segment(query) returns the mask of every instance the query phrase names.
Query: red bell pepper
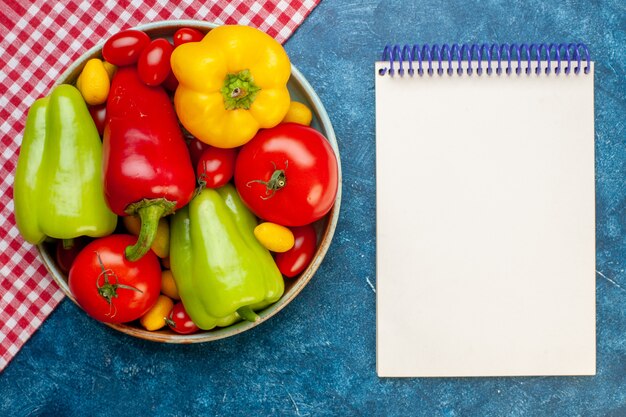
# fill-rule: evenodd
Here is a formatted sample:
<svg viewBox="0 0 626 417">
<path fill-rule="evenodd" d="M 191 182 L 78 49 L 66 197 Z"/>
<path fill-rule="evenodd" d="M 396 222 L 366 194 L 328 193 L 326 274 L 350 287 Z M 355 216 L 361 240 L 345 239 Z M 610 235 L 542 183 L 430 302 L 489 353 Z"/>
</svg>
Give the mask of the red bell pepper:
<svg viewBox="0 0 626 417">
<path fill-rule="evenodd" d="M 130 66 L 119 68 L 112 81 L 107 103 L 107 119 L 103 139 L 103 170 L 105 195 L 107 203 L 113 212 L 121 216 L 137 214 L 141 217 L 141 228 L 137 243 L 126 248 L 126 256 L 130 261 L 140 259 L 149 249 L 155 237 L 159 219 L 186 205 L 190 200 L 195 190 L 195 174 L 172 103 L 163 87 L 149 87 L 141 81 L 135 68 Z"/>
</svg>

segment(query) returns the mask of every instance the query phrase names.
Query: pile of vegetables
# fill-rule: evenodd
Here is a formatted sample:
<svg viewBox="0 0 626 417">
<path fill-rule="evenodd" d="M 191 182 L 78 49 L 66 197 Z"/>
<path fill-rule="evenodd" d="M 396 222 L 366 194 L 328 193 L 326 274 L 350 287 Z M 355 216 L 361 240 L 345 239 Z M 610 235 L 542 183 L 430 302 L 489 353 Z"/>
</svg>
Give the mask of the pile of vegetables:
<svg viewBox="0 0 626 417">
<path fill-rule="evenodd" d="M 241 320 L 259 321 L 258 312 L 282 298 L 285 278 L 297 277 L 311 262 L 318 242 L 313 224 L 327 214 L 335 201 L 338 184 L 338 167 L 335 155 L 324 135 L 309 126 L 313 117 L 307 105 L 291 101 L 287 85 L 292 65 L 283 47 L 270 36 L 252 27 L 228 25 L 203 33 L 188 27 L 176 31 L 172 44 L 165 38 L 151 39 L 143 31 L 125 30 L 109 38 L 102 49 L 102 59 L 89 59 L 74 85 L 61 85 L 30 107 L 16 171 L 14 190 L 16 224 L 25 240 L 33 244 L 55 243 L 58 267 L 68 274 L 69 289 L 77 302 L 92 318 L 109 323 L 138 322 L 149 331 L 169 326 L 173 331 L 185 334 L 227 326 Z"/>
</svg>

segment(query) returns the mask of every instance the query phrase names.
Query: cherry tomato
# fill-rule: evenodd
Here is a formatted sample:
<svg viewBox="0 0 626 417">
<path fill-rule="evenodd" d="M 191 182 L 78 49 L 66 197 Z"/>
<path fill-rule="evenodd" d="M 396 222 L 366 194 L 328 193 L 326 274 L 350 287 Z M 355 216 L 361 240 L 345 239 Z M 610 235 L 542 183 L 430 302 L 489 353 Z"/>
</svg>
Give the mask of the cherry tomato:
<svg viewBox="0 0 626 417">
<path fill-rule="evenodd" d="M 146 84 L 152 86 L 159 85 L 165 81 L 171 71 L 170 58 L 174 47 L 165 38 L 159 38 L 154 40 L 146 47 L 145 47 L 138 60 L 137 67 L 140 79 Z"/>
<path fill-rule="evenodd" d="M 68 284 L 72 294 L 80 306 L 92 317 L 103 322 L 114 323 L 128 322 L 137 319 L 143 315 L 154 305 L 160 293 L 161 273 L 160 265 L 157 257 L 150 251 L 135 263 L 127 260 L 124 253 L 126 247 L 136 242 L 136 236 L 117 234 L 94 240 L 90 243 L 78 254 L 69 272 Z"/>
<path fill-rule="evenodd" d="M 201 141 L 200 141 L 194 137 L 189 137 L 187 143 L 189 152 L 193 166 L 197 166 L 200 159 L 205 150 L 211 146 Z"/>
<path fill-rule="evenodd" d="M 235 185 L 242 199 L 255 215 L 265 220 L 285 226 L 299 226 L 311 223 L 323 217 L 333 206 L 338 187 L 338 163 L 332 148 L 322 134 L 310 127 L 293 123 L 283 123 L 273 128 L 260 130 L 254 138 L 242 147 L 236 161 L 235 176 Z"/>
<path fill-rule="evenodd" d="M 190 42 L 196 42 L 200 41 L 204 38 L 205 34 L 195 29 L 191 28 L 181 28 L 176 31 L 173 37 L 174 47 L 176 47 L 182 44 Z"/>
<path fill-rule="evenodd" d="M 237 152 L 237 148 L 226 149 L 209 146 L 202 154 L 197 164 L 197 175 L 199 182 L 207 188 L 218 188 L 228 183 L 233 177 Z"/>
<path fill-rule="evenodd" d="M 58 240 L 56 247 L 56 257 L 57 265 L 62 272 L 66 274 L 68 273 L 75 259 L 80 252 L 87 244 L 86 238 L 77 238 L 73 240 L 73 245 L 69 248 L 65 248 L 62 240 Z"/>
<path fill-rule="evenodd" d="M 191 319 L 187 313 L 182 302 L 179 302 L 174 305 L 166 321 L 169 327 L 174 331 L 181 334 L 190 334 L 195 332 L 199 329 L 196 325 Z"/>
<path fill-rule="evenodd" d="M 150 42 L 148 35 L 143 32 L 136 30 L 126 30 L 117 33 L 107 40 L 104 45 L 102 50 L 102 54 L 105 60 L 114 65 L 121 66 L 131 65 L 137 62 L 143 50 Z"/>
<path fill-rule="evenodd" d="M 95 124 L 98 131 L 101 136 L 103 135 L 106 118 L 106 103 L 95 106 L 88 106 L 89 112 Z"/>
<path fill-rule="evenodd" d="M 303 226 L 290 228 L 294 236 L 294 246 L 289 250 L 285 252 L 275 254 L 275 261 L 281 273 L 287 277 L 291 278 L 300 274 L 310 263 L 316 251 L 317 238 L 315 230 L 312 225 Z"/>
</svg>

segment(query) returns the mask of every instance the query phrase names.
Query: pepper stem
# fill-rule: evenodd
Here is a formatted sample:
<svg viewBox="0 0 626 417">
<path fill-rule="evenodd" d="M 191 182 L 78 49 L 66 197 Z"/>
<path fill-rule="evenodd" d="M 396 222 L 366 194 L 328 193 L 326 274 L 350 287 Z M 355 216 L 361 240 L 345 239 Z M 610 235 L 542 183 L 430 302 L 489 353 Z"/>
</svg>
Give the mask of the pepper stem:
<svg viewBox="0 0 626 417">
<path fill-rule="evenodd" d="M 237 311 L 237 314 L 242 318 L 250 322 L 256 322 L 260 320 L 260 316 L 259 316 L 248 306 L 242 306 L 244 307 L 240 307 Z"/>
<path fill-rule="evenodd" d="M 228 110 L 245 109 L 249 109 L 261 88 L 255 84 L 252 75 L 248 69 L 245 69 L 237 73 L 230 73 L 226 75 L 223 86 L 220 90 L 223 97 L 225 109 Z"/>
<path fill-rule="evenodd" d="M 154 203 L 139 208 L 135 211 L 139 216 L 141 220 L 141 226 L 139 236 L 136 244 L 132 246 L 128 246 L 125 250 L 125 256 L 130 261 L 137 261 L 147 253 L 151 246 L 156 236 L 158 228 L 158 224 L 161 217 L 168 214 L 169 208 L 162 204 Z"/>
<path fill-rule="evenodd" d="M 71 249 L 74 245 L 74 239 L 72 238 L 68 239 L 62 239 L 63 248 L 66 250 L 67 250 Z"/>
</svg>

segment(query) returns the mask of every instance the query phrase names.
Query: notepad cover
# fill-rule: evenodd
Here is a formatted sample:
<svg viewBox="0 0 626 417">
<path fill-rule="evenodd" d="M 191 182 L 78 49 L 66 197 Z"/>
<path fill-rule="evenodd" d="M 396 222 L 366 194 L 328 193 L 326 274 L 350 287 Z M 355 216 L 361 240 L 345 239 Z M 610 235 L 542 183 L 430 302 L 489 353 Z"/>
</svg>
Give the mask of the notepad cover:
<svg viewBox="0 0 626 417">
<path fill-rule="evenodd" d="M 589 74 L 491 75 L 379 76 L 378 70 L 388 63 L 376 64 L 377 246 L 377 370 L 380 377 L 497 376 L 545 375 L 594 375 L 596 368 L 595 308 L 595 217 L 593 65 Z"/>
</svg>

